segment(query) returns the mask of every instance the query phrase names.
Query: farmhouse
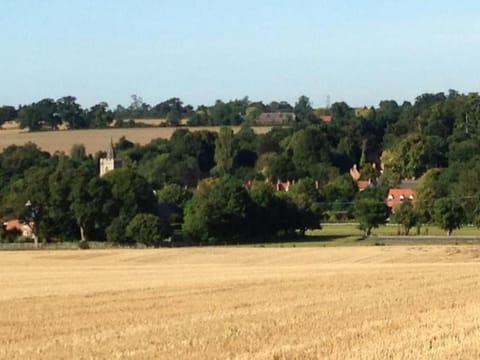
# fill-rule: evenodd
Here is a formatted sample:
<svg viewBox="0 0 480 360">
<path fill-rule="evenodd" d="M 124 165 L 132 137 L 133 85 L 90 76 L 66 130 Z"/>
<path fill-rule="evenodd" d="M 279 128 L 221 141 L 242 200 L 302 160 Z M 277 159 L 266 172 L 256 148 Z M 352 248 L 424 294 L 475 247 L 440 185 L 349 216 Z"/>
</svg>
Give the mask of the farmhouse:
<svg viewBox="0 0 480 360">
<path fill-rule="evenodd" d="M 393 211 L 403 202 L 407 200 L 414 201 L 416 194 L 416 188 L 418 181 L 416 180 L 403 180 L 398 187 L 390 188 L 387 195 L 386 202 L 387 206 Z"/>
<path fill-rule="evenodd" d="M 3 227 L 6 231 L 8 231 L 15 232 L 22 236 L 26 238 L 34 239 L 35 235 L 33 229 L 33 223 L 31 222 L 27 222 L 20 219 L 11 219 L 2 223 Z"/>
<path fill-rule="evenodd" d="M 331 115 L 323 115 L 319 116 L 320 120 L 325 123 L 329 123 L 333 120 L 333 116 Z"/>
<path fill-rule="evenodd" d="M 268 113 L 262 113 L 255 121 L 257 125 L 276 125 L 283 124 L 294 121 L 295 119 L 295 114 L 290 112 L 272 112 Z"/>
</svg>

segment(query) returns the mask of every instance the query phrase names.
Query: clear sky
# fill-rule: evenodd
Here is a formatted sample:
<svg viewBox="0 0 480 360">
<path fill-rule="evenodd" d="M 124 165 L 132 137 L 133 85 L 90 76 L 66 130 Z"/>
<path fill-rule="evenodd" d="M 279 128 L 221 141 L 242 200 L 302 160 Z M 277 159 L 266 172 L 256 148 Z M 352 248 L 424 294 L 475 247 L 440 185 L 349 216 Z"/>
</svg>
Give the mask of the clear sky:
<svg viewBox="0 0 480 360">
<path fill-rule="evenodd" d="M 480 83 L 480 0 L 470 0 L 190 0 L 0 0 L 0 105 L 29 103 L 48 97 L 56 99 L 65 95 L 74 95 L 83 106 L 90 106 L 100 101 L 106 101 L 114 108 L 117 104 L 130 105 L 132 93 L 141 96 L 147 103 L 154 104 L 171 97 L 179 97 L 186 103 L 212 105 L 216 99 L 228 100 L 248 96 L 253 100 L 285 100 L 293 103 L 302 94 L 309 96 L 315 106 L 324 106 L 328 94 L 332 102 L 345 101 L 352 106 L 375 105 L 382 99 L 412 100 L 421 93 L 446 91 L 451 88 L 463 92 L 478 91 Z"/>
</svg>

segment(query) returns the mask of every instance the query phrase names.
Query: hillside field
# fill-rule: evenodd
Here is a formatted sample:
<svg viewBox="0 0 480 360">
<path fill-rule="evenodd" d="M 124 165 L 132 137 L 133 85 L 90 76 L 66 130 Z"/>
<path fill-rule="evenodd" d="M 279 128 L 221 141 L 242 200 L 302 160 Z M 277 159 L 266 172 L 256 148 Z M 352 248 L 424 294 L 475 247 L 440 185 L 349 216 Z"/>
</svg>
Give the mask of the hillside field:
<svg viewBox="0 0 480 360">
<path fill-rule="evenodd" d="M 0 359 L 59 358 L 162 359 L 475 359 L 480 357 L 480 246 L 409 246 L 306 248 L 198 248 L 143 250 L 30 251 L 0 252 Z"/>
<path fill-rule="evenodd" d="M 73 144 L 81 144 L 85 145 L 87 153 L 93 154 L 99 151 L 105 151 L 110 143 L 110 141 L 116 142 L 120 137 L 125 136 L 128 140 L 143 145 L 149 143 L 152 139 L 159 138 L 169 139 L 173 133 L 178 128 L 172 127 L 151 127 L 147 128 L 123 128 L 101 129 L 74 130 L 68 131 L 52 131 L 30 132 L 16 129 L 4 130 L 0 130 L 0 152 L 6 147 L 13 144 L 22 145 L 28 142 L 32 142 L 38 145 L 42 149 L 51 153 L 58 151 L 68 154 Z M 181 127 L 181 129 L 188 129 L 192 131 L 208 130 L 211 131 L 218 131 L 221 127 Z M 254 127 L 252 128 L 258 135 L 270 131 L 271 127 Z M 232 127 L 233 131 L 238 131 L 241 127 Z"/>
</svg>

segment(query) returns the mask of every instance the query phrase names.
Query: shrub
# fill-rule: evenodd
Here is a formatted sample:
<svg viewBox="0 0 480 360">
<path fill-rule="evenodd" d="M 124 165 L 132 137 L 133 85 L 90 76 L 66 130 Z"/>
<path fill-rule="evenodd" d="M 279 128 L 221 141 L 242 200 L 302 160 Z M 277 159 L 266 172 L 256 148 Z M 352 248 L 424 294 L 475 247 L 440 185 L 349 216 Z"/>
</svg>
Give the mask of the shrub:
<svg viewBox="0 0 480 360">
<path fill-rule="evenodd" d="M 86 249 L 90 249 L 90 247 L 88 241 L 84 240 L 80 240 L 82 241 L 79 241 L 78 245 L 79 249 L 86 250 Z"/>
</svg>

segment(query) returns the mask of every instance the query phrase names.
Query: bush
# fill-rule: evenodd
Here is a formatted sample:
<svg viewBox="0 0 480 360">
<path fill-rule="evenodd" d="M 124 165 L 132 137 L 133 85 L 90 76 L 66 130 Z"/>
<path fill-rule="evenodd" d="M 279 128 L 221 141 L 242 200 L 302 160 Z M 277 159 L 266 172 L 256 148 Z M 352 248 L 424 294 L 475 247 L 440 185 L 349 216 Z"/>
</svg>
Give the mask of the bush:
<svg viewBox="0 0 480 360">
<path fill-rule="evenodd" d="M 82 241 L 79 241 L 78 245 L 79 249 L 84 249 L 82 250 L 90 249 L 90 247 L 88 241 L 84 240 L 80 240 Z"/>
<path fill-rule="evenodd" d="M 165 221 L 161 221 L 157 216 L 150 214 L 137 214 L 131 221 L 126 228 L 126 232 L 127 238 L 134 242 L 142 243 L 148 246 L 153 246 L 157 247 L 162 244 L 162 240 L 170 236 L 172 232 L 169 224 Z"/>
<path fill-rule="evenodd" d="M 120 216 L 114 219 L 113 219 L 109 226 L 105 230 L 107 241 L 117 244 L 127 244 L 129 240 L 126 235 L 126 228 L 128 224 L 128 217 Z"/>
</svg>

